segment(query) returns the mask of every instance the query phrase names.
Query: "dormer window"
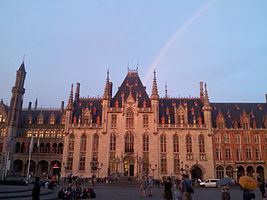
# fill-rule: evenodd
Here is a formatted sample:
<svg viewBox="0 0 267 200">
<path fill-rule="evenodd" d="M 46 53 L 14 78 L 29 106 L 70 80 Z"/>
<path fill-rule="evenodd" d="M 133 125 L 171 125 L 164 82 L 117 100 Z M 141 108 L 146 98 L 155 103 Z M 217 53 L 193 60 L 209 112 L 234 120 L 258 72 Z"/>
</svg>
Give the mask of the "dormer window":
<svg viewBox="0 0 267 200">
<path fill-rule="evenodd" d="M 247 120 L 244 120 L 243 125 L 243 129 L 248 130 L 249 128 L 249 124 Z"/>
<path fill-rule="evenodd" d="M 32 123 L 32 116 L 28 116 L 27 122 L 30 126 Z"/>
<path fill-rule="evenodd" d="M 217 128 L 220 129 L 224 129 L 225 127 L 224 119 L 223 118 L 219 118 L 217 121 Z"/>
<path fill-rule="evenodd" d="M 44 119 L 42 115 L 40 115 L 37 120 L 37 123 L 40 125 L 44 123 Z"/>
<path fill-rule="evenodd" d="M 62 116 L 61 119 L 61 124 L 64 125 L 65 123 L 65 116 Z"/>
<path fill-rule="evenodd" d="M 51 115 L 49 119 L 49 124 L 55 124 L 55 116 L 53 115 Z"/>
<path fill-rule="evenodd" d="M 5 122 L 5 120 L 4 116 L 0 114 L 0 123 L 3 122 Z"/>
</svg>

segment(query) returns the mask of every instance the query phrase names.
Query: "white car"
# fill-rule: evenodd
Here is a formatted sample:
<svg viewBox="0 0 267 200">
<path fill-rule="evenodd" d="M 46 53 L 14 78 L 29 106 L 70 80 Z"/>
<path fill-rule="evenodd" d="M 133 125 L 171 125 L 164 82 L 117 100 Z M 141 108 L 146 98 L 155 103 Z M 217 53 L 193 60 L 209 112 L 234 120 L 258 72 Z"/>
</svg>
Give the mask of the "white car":
<svg viewBox="0 0 267 200">
<path fill-rule="evenodd" d="M 201 185 L 199 186 L 204 187 L 217 187 L 217 185 L 216 184 L 219 179 L 207 179 L 199 184 Z"/>
</svg>

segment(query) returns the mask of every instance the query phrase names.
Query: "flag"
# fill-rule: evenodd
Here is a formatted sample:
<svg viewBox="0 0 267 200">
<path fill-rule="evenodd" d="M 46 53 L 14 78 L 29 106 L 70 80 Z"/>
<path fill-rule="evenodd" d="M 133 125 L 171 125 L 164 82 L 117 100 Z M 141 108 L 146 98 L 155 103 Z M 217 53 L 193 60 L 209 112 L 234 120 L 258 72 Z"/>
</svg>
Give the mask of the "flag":
<svg viewBox="0 0 267 200">
<path fill-rule="evenodd" d="M 32 135 L 29 147 L 29 152 L 32 152 L 33 148 L 33 137 Z"/>
</svg>

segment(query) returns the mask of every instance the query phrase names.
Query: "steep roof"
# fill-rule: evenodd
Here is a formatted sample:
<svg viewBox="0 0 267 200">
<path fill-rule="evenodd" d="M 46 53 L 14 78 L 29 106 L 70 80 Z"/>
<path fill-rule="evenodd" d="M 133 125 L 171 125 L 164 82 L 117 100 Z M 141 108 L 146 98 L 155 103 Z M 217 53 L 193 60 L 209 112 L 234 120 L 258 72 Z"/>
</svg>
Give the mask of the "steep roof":
<svg viewBox="0 0 267 200">
<path fill-rule="evenodd" d="M 129 71 L 127 75 L 122 83 L 114 97 L 111 100 L 111 107 L 115 107 L 115 104 L 117 100 L 118 102 L 118 106 L 121 107 L 122 107 L 122 99 L 126 100 L 130 94 L 130 92 L 135 101 L 138 96 L 138 107 L 143 107 L 143 102 L 146 101 L 146 107 L 150 107 L 151 105 L 151 103 L 148 95 L 146 91 L 146 89 L 143 85 L 140 79 L 137 71 Z"/>
<path fill-rule="evenodd" d="M 245 112 L 249 117 L 250 121 L 250 125 L 252 125 L 254 119 L 256 123 L 256 127 L 259 128 L 263 126 L 263 123 L 267 114 L 267 104 L 265 103 L 211 103 L 212 109 L 212 121 L 213 127 L 216 127 L 216 119 L 218 115 L 219 112 L 221 112 L 225 120 L 226 126 L 228 128 L 232 128 L 234 122 L 236 119 L 238 123 L 240 123 L 243 112 Z"/>
<path fill-rule="evenodd" d="M 176 123 L 175 122 L 174 110 L 181 105 L 184 106 L 186 105 L 187 109 L 188 121 L 189 124 L 193 124 L 194 119 L 196 120 L 200 117 L 202 118 L 202 122 L 204 122 L 204 118 L 202 110 L 203 104 L 199 98 L 160 98 L 159 101 L 159 120 L 160 124 L 161 122 L 162 117 L 164 117 L 167 123 L 169 116 L 170 118 L 170 123 L 172 124 Z"/>
</svg>

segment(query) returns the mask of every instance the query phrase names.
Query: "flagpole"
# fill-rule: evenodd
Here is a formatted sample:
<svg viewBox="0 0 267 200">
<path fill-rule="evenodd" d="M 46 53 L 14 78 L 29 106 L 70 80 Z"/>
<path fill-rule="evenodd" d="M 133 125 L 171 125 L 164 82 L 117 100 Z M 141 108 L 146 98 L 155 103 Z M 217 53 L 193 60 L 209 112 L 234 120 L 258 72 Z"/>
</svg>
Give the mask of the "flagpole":
<svg viewBox="0 0 267 200">
<path fill-rule="evenodd" d="M 27 174 L 26 177 L 27 175 L 26 179 L 28 183 L 29 177 L 30 168 L 31 160 L 32 147 L 33 143 L 33 133 L 32 135 L 29 147 L 29 158 L 28 163 Z"/>
</svg>

